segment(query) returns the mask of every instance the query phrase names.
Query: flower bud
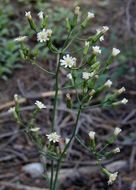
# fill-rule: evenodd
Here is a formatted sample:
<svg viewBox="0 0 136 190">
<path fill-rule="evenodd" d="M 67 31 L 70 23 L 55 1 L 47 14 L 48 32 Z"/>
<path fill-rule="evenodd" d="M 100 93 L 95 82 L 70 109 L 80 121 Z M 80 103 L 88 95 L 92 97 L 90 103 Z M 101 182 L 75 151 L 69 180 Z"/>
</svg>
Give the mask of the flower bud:
<svg viewBox="0 0 136 190">
<path fill-rule="evenodd" d="M 114 57 L 118 55 L 120 52 L 120 50 L 116 48 L 113 48 L 112 53 L 113 58 Z"/>
<path fill-rule="evenodd" d="M 107 80 L 104 85 L 105 86 L 109 88 L 111 87 L 112 83 L 112 81 L 111 80 Z"/>
<path fill-rule="evenodd" d="M 95 132 L 94 131 L 90 131 L 89 134 L 90 139 L 93 140 L 95 139 Z"/>
<path fill-rule="evenodd" d="M 68 108 L 72 108 L 72 100 L 69 93 L 67 93 L 66 96 L 66 103 Z"/>
<path fill-rule="evenodd" d="M 127 104 L 128 100 L 125 98 L 124 97 L 121 101 L 122 104 Z"/>
<path fill-rule="evenodd" d="M 32 19 L 31 12 L 29 11 L 27 12 L 25 12 L 25 16 L 29 19 Z"/>
<path fill-rule="evenodd" d="M 112 150 L 114 151 L 111 151 L 115 154 L 120 152 L 120 148 L 118 147 Z"/>
<path fill-rule="evenodd" d="M 120 88 L 117 92 L 119 93 L 117 94 L 123 94 L 121 93 L 125 92 L 126 89 L 124 87 Z"/>
<path fill-rule="evenodd" d="M 92 47 L 93 51 L 93 52 L 95 55 L 100 54 L 101 54 L 101 51 L 99 46 L 94 46 Z"/>
<path fill-rule="evenodd" d="M 80 8 L 81 7 L 77 6 L 75 8 L 74 14 L 75 12 L 75 15 L 80 16 L 81 12 L 80 13 Z"/>
<path fill-rule="evenodd" d="M 123 130 L 118 127 L 116 127 L 114 131 L 114 135 L 116 136 L 120 135 L 118 134 Z"/>
</svg>

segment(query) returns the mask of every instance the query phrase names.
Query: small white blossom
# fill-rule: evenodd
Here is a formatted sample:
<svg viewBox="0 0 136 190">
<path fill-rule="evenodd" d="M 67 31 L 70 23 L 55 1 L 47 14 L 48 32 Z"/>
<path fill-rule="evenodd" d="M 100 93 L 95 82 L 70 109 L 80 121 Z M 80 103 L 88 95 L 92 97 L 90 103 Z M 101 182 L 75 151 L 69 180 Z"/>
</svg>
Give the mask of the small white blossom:
<svg viewBox="0 0 136 190">
<path fill-rule="evenodd" d="M 89 41 L 85 41 L 85 47 L 89 47 L 89 43 L 90 45 Z"/>
<path fill-rule="evenodd" d="M 113 183 L 116 179 L 118 174 L 118 172 L 113 173 L 112 175 L 112 172 L 109 176 L 108 185 L 113 184 Z"/>
<path fill-rule="evenodd" d="M 90 139 L 93 140 L 95 139 L 95 132 L 94 131 L 90 131 L 89 134 Z"/>
<path fill-rule="evenodd" d="M 112 84 L 112 81 L 111 80 L 107 80 L 104 85 L 105 86 L 110 88 Z"/>
<path fill-rule="evenodd" d="M 123 88 L 120 88 L 117 92 L 120 94 L 124 92 L 125 92 L 126 88 L 125 90 L 125 87 L 121 87 Z"/>
<path fill-rule="evenodd" d="M 96 31 L 97 31 L 96 35 L 98 35 L 102 32 L 101 29 L 97 29 Z M 100 39 L 100 41 L 104 41 L 104 36 L 101 36 Z"/>
<path fill-rule="evenodd" d="M 34 127 L 36 128 L 31 128 L 30 131 L 35 132 L 39 131 L 41 129 L 38 127 Z"/>
<path fill-rule="evenodd" d="M 26 12 L 25 11 L 25 16 L 29 19 L 31 19 L 32 18 L 31 13 L 30 11 Z"/>
<path fill-rule="evenodd" d="M 101 51 L 99 46 L 93 46 L 92 49 L 93 49 L 93 53 L 96 54 L 101 54 Z"/>
<path fill-rule="evenodd" d="M 42 20 L 44 16 L 44 15 L 43 11 L 41 11 L 37 14 L 39 18 L 40 19 Z"/>
<path fill-rule="evenodd" d="M 11 107 L 8 111 L 10 113 L 16 112 L 15 111 L 15 107 Z"/>
<path fill-rule="evenodd" d="M 111 152 L 115 153 L 115 154 L 120 152 L 120 148 L 118 147 L 116 148 Z"/>
<path fill-rule="evenodd" d="M 77 6 L 75 8 L 74 14 L 75 12 L 75 15 L 80 16 L 81 12 L 80 13 L 80 8 L 81 7 Z"/>
<path fill-rule="evenodd" d="M 116 48 L 113 48 L 112 53 L 113 58 L 114 57 L 118 55 L 120 52 L 120 50 Z"/>
<path fill-rule="evenodd" d="M 71 81 L 72 79 L 72 74 L 70 73 L 68 73 L 67 76 Z"/>
<path fill-rule="evenodd" d="M 52 133 L 48 135 L 46 135 L 49 141 L 54 143 L 59 142 L 60 138 L 60 136 L 55 132 Z"/>
<path fill-rule="evenodd" d="M 69 67 L 70 68 L 74 66 L 75 66 L 76 62 L 76 58 L 72 57 L 68 54 L 67 55 L 62 57 L 64 58 L 60 60 L 61 66 L 64 66 L 65 68 Z"/>
<path fill-rule="evenodd" d="M 21 42 L 26 40 L 27 38 L 27 36 L 20 36 L 14 39 L 14 41 L 16 41 Z"/>
<path fill-rule="evenodd" d="M 69 138 L 66 138 L 65 141 L 66 144 L 68 144 L 70 140 Z"/>
<path fill-rule="evenodd" d="M 14 100 L 17 102 L 19 98 L 18 94 L 14 94 Z"/>
<path fill-rule="evenodd" d="M 83 72 L 82 74 L 82 78 L 86 80 L 88 80 L 90 77 L 90 73 L 86 72 Z"/>
<path fill-rule="evenodd" d="M 124 97 L 121 101 L 122 104 L 127 104 L 128 100 L 125 98 Z"/>
<path fill-rule="evenodd" d="M 35 103 L 35 104 L 39 109 L 43 109 L 47 107 L 41 102 L 37 100 Z"/>
<path fill-rule="evenodd" d="M 117 136 L 118 136 L 118 134 L 123 130 L 118 127 L 116 127 L 114 131 L 114 135 Z"/>
<path fill-rule="evenodd" d="M 104 34 L 105 33 L 109 30 L 109 27 L 107 26 L 103 26 L 101 30 Z"/>
<path fill-rule="evenodd" d="M 95 17 L 95 14 L 91 12 L 88 12 L 88 17 L 87 15 L 88 19 L 90 19 Z"/>
<path fill-rule="evenodd" d="M 45 30 L 47 29 L 43 29 L 41 32 L 37 33 L 37 41 L 41 42 L 45 42 L 48 41 L 51 36 L 52 32 L 53 31 L 49 29 Z"/>
</svg>

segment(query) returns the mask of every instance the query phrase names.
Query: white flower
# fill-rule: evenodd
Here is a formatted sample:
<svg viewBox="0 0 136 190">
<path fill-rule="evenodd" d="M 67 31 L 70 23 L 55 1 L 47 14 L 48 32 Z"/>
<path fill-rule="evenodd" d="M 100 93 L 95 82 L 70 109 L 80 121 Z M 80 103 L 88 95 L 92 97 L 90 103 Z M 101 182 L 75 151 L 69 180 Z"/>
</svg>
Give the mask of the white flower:
<svg viewBox="0 0 136 190">
<path fill-rule="evenodd" d="M 31 19 L 32 18 L 31 13 L 30 11 L 26 12 L 25 11 L 25 16 L 29 19 Z"/>
<path fill-rule="evenodd" d="M 47 107 L 41 102 L 37 100 L 35 103 L 35 104 L 39 109 L 43 109 Z"/>
<path fill-rule="evenodd" d="M 122 104 L 127 104 L 128 100 L 125 98 L 124 97 L 121 101 Z"/>
<path fill-rule="evenodd" d="M 86 80 L 88 80 L 90 77 L 90 73 L 86 72 L 83 72 L 82 74 L 82 78 Z"/>
<path fill-rule="evenodd" d="M 124 92 L 125 92 L 126 88 L 125 90 L 125 87 L 121 87 L 123 88 L 120 88 L 117 92 L 120 94 Z"/>
<path fill-rule="evenodd" d="M 115 152 L 115 154 L 120 152 L 120 148 L 118 147 L 114 149 L 113 152 L 114 154 Z"/>
<path fill-rule="evenodd" d="M 101 42 L 104 41 L 104 36 L 101 36 L 100 39 Z"/>
<path fill-rule="evenodd" d="M 101 51 L 99 46 L 93 46 L 92 49 L 93 49 L 93 53 L 96 54 L 101 54 Z"/>
<path fill-rule="evenodd" d="M 90 44 L 88 41 L 85 41 L 85 47 L 87 47 L 88 48 Z"/>
<path fill-rule="evenodd" d="M 68 144 L 70 140 L 69 138 L 66 138 L 65 141 L 66 144 Z"/>
<path fill-rule="evenodd" d="M 75 12 L 75 15 L 79 16 L 81 14 L 80 9 L 79 5 L 78 7 L 77 5 L 75 8 L 74 14 Z"/>
<path fill-rule="evenodd" d="M 114 135 L 117 136 L 118 136 L 118 135 L 122 130 L 118 127 L 116 127 L 114 131 Z"/>
<path fill-rule="evenodd" d="M 93 140 L 94 140 L 95 136 L 95 132 L 94 131 L 90 131 L 89 134 L 90 139 Z"/>
<path fill-rule="evenodd" d="M 72 79 L 72 74 L 70 73 L 68 73 L 67 76 L 71 81 Z"/>
<path fill-rule="evenodd" d="M 43 29 L 41 32 L 37 33 L 37 41 L 41 42 L 45 42 L 49 40 L 49 36 L 50 38 L 52 33 L 52 30 L 49 29 L 45 30 L 47 29 Z"/>
<path fill-rule="evenodd" d="M 21 42 L 26 40 L 27 38 L 27 36 L 20 36 L 14 39 L 14 41 L 16 41 Z"/>
<path fill-rule="evenodd" d="M 67 55 L 62 57 L 64 58 L 60 60 L 61 66 L 64 66 L 65 68 L 69 67 L 70 68 L 74 66 L 75 66 L 76 62 L 76 58 L 72 57 L 68 54 Z"/>
<path fill-rule="evenodd" d="M 48 135 L 46 135 L 49 141 L 54 143 L 59 142 L 60 138 L 60 136 L 55 132 L 52 133 Z"/>
<path fill-rule="evenodd" d="M 97 31 L 96 35 L 98 35 L 102 32 L 101 29 L 97 29 L 96 31 Z M 104 36 L 101 36 L 100 39 L 100 41 L 104 41 Z"/>
<path fill-rule="evenodd" d="M 110 88 L 112 84 L 112 81 L 111 80 L 107 80 L 104 85 L 105 86 Z"/>
<path fill-rule="evenodd" d="M 120 52 L 120 50 L 116 48 L 113 48 L 112 53 L 113 58 L 114 57 L 118 55 Z"/>
<path fill-rule="evenodd" d="M 18 94 L 14 94 L 14 100 L 17 102 L 19 98 Z"/>
<path fill-rule="evenodd" d="M 109 178 L 108 185 L 112 184 L 116 179 L 118 174 L 118 172 L 113 173 L 112 175 L 112 172 L 109 176 Z"/>
<path fill-rule="evenodd" d="M 34 127 L 36 128 L 31 128 L 30 131 L 35 132 L 39 131 L 41 129 L 38 127 Z"/>
<path fill-rule="evenodd" d="M 103 26 L 101 30 L 104 34 L 105 33 L 109 30 L 109 27 L 107 26 Z"/>
<path fill-rule="evenodd" d="M 41 11 L 37 14 L 39 18 L 40 19 L 42 20 L 44 16 L 44 15 L 43 11 Z"/>
<path fill-rule="evenodd" d="M 88 12 L 88 14 L 87 18 L 90 19 L 95 17 L 94 13 L 90 12 Z"/>
<path fill-rule="evenodd" d="M 11 107 L 8 111 L 10 113 L 16 112 L 15 111 L 15 107 Z"/>
</svg>

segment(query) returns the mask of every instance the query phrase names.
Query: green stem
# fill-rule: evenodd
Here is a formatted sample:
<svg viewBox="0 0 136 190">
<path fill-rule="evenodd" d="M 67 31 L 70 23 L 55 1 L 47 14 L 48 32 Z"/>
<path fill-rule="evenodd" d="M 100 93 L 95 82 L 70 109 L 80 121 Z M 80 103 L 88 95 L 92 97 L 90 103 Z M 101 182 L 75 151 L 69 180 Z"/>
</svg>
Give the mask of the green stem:
<svg viewBox="0 0 136 190">
<path fill-rule="evenodd" d="M 58 96 L 59 86 L 58 82 L 59 80 L 59 76 L 60 62 L 60 54 L 58 54 L 57 57 L 57 66 L 55 78 L 56 82 L 55 83 L 55 95 L 54 99 L 53 114 L 52 127 L 52 131 L 53 133 L 56 123 L 55 123 L 56 121 L 56 113 L 57 109 L 56 111 Z M 52 190 L 53 185 L 54 171 L 54 163 L 55 162 L 51 161 L 51 174 L 50 185 L 50 189 Z"/>
<path fill-rule="evenodd" d="M 71 137 L 69 141 L 66 145 L 62 153 L 61 154 L 59 159 L 58 162 L 56 170 L 56 174 L 55 175 L 53 189 L 51 190 L 56 190 L 57 182 L 59 171 L 61 164 L 61 162 L 69 146 L 71 142 L 75 136 L 76 132 L 79 119 L 82 108 L 82 103 L 79 107 L 78 111 L 75 125 L 74 130 Z"/>
<path fill-rule="evenodd" d="M 57 56 L 57 68 L 55 78 L 56 82 L 55 83 L 55 95 L 54 99 L 53 112 L 52 128 L 52 133 L 54 130 L 56 118 L 56 113 L 57 101 L 58 97 L 59 85 L 58 83 L 59 77 L 60 61 L 60 52 Z"/>
</svg>

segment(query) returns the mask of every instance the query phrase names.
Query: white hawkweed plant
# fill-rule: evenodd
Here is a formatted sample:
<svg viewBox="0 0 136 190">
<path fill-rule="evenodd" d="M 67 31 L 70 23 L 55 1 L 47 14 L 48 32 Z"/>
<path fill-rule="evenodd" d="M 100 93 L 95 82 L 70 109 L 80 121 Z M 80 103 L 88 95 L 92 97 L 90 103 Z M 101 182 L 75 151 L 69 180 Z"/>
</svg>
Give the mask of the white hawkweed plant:
<svg viewBox="0 0 136 190">
<path fill-rule="evenodd" d="M 112 173 L 103 166 L 102 161 L 107 158 L 111 157 L 120 152 L 120 147 L 116 147 L 110 151 L 106 149 L 113 146 L 121 130 L 118 126 L 112 133 L 110 138 L 106 140 L 106 144 L 101 147 L 101 150 L 97 145 L 97 131 L 88 131 L 89 142 L 86 146 L 77 134 L 77 128 L 81 113 L 87 109 L 98 107 L 104 108 L 111 107 L 115 107 L 121 104 L 127 104 L 127 99 L 118 100 L 120 94 L 121 94 L 125 91 L 124 87 L 109 93 L 109 88 L 111 88 L 112 84 L 110 77 L 105 80 L 101 85 L 100 80 L 102 75 L 108 72 L 109 69 L 116 56 L 120 53 L 120 50 L 113 48 L 108 58 L 103 62 L 100 55 L 103 54 L 101 47 L 99 46 L 100 42 L 104 40 L 104 36 L 109 29 L 107 26 L 103 26 L 96 30 L 96 34 L 85 37 L 83 45 L 81 42 L 80 55 L 81 58 L 75 56 L 70 48 L 77 38 L 78 42 L 83 34 L 84 36 L 84 30 L 89 26 L 95 18 L 95 14 L 89 11 L 84 17 L 81 13 L 80 7 L 76 7 L 72 18 L 66 18 L 66 22 L 67 38 L 61 48 L 55 47 L 52 36 L 55 35 L 52 28 L 49 27 L 48 16 L 42 11 L 37 14 L 39 21 L 37 25 L 30 11 L 25 13 L 25 15 L 36 39 L 36 43 L 43 43 L 44 47 L 48 47 L 51 53 L 56 54 L 56 63 L 54 66 L 54 71 L 47 70 L 38 65 L 38 51 L 34 51 L 28 47 L 29 34 L 26 36 L 21 36 L 15 39 L 16 43 L 20 43 L 20 52 L 23 58 L 41 69 L 47 74 L 51 75 L 55 80 L 55 84 L 54 89 L 55 93 L 52 114 L 52 124 L 50 127 L 50 133 L 46 133 L 44 137 L 40 132 L 40 128 L 36 126 L 36 122 L 35 122 L 37 114 L 44 109 L 48 109 L 47 105 L 37 100 L 35 103 L 35 109 L 32 114 L 32 117 L 29 122 L 24 124 L 20 113 L 20 107 L 17 94 L 15 97 L 15 107 L 11 108 L 10 110 L 13 114 L 19 125 L 24 128 L 27 133 L 38 147 L 39 153 L 51 160 L 51 175 L 48 177 L 50 190 L 57 190 L 59 185 L 58 179 L 59 171 L 67 153 L 67 151 L 72 141 L 76 138 L 82 146 L 86 147 L 89 152 L 93 154 L 96 159 L 101 172 L 107 176 L 109 185 L 113 183 L 117 179 L 118 172 Z M 64 149 L 58 148 L 63 139 L 60 134 L 58 134 L 56 129 L 60 127 L 56 125 L 59 90 L 64 91 L 60 84 L 61 70 L 65 70 L 67 74 L 66 76 L 69 85 L 66 84 L 66 88 L 70 90 L 66 95 L 66 105 L 69 109 L 73 109 L 77 112 L 75 124 L 74 125 L 70 137 L 65 137 L 65 144 Z M 95 105 L 91 102 L 102 93 L 104 96 L 100 102 Z M 75 94 L 71 96 L 70 89 L 75 90 Z M 43 148 L 46 144 L 46 150 Z M 47 175 L 47 171 L 45 171 L 45 175 Z"/>
</svg>

